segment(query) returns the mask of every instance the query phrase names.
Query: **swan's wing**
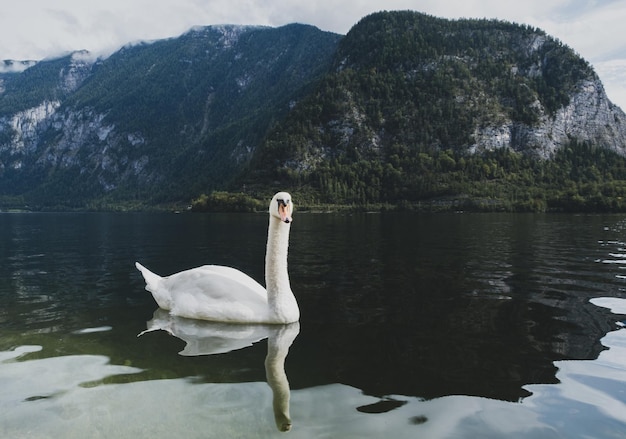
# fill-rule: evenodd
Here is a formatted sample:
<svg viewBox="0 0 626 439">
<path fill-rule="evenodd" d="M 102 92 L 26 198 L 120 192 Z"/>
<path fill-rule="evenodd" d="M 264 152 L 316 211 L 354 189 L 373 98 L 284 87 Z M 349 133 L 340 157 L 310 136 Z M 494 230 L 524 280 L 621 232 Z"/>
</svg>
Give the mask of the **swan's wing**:
<svg viewBox="0 0 626 439">
<path fill-rule="evenodd" d="M 247 300 L 251 297 L 257 297 L 267 303 L 267 294 L 265 288 L 249 276 L 238 270 L 227 266 L 209 265 L 199 267 L 180 272 L 165 278 L 165 283 L 171 291 L 187 291 L 196 290 L 197 294 L 201 294 L 218 300 L 240 298 L 238 299 Z"/>
<path fill-rule="evenodd" d="M 267 318 L 269 312 L 266 290 L 257 282 L 240 271 L 230 267 L 209 265 L 177 273 L 164 279 L 164 283 L 170 292 L 173 301 L 172 314 L 185 317 L 209 320 L 240 322 L 262 321 Z"/>
</svg>

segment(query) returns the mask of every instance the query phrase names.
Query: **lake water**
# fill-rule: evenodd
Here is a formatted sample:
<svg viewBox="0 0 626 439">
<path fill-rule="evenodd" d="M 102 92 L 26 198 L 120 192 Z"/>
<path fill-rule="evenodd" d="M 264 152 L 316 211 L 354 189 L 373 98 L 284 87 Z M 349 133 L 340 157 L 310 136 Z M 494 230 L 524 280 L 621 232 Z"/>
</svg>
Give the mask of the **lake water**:
<svg viewBox="0 0 626 439">
<path fill-rule="evenodd" d="M 267 220 L 264 214 L 0 214 L 0 438 L 265 438 L 286 436 L 296 438 L 626 438 L 626 332 L 623 328 L 626 311 L 626 216 L 605 215 L 405 214 L 295 214 L 292 227 L 289 260 L 290 280 L 302 312 L 299 324 L 286 327 L 220 325 L 172 318 L 159 311 L 133 264 L 136 260 L 163 275 L 208 263 L 234 266 L 262 282 Z M 290 433 L 279 433 L 274 414 L 279 422 L 288 410 L 293 424 Z"/>
</svg>

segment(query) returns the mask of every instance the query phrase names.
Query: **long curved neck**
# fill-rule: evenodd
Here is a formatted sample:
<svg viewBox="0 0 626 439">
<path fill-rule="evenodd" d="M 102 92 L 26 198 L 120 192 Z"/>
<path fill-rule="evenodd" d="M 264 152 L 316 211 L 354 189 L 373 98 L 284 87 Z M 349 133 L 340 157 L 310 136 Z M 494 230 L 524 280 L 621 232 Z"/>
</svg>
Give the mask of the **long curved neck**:
<svg viewBox="0 0 626 439">
<path fill-rule="evenodd" d="M 287 257 L 289 242 L 289 233 L 291 224 L 282 222 L 277 218 L 270 216 L 266 254 L 265 275 L 269 312 L 269 323 L 290 323 L 299 320 L 299 310 L 296 299 L 291 290 L 287 267 Z"/>
<path fill-rule="evenodd" d="M 276 296 L 282 293 L 291 293 L 287 267 L 287 260 L 289 241 L 289 233 L 291 224 L 282 222 L 276 218 L 270 215 L 265 265 L 265 273 L 266 287 L 270 304 L 276 300 Z"/>
</svg>

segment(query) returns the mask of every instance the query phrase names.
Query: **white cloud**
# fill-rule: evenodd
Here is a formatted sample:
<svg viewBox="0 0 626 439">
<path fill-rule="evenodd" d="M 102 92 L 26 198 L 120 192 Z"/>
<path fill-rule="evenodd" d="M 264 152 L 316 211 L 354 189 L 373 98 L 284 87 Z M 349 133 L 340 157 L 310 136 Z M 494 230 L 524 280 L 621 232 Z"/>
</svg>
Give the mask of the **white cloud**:
<svg viewBox="0 0 626 439">
<path fill-rule="evenodd" d="M 127 43 L 176 36 L 195 25 L 224 24 L 252 24 L 278 26 L 294 22 L 313 24 L 321 29 L 344 34 L 365 15 L 382 10 L 415 10 L 446 18 L 496 18 L 539 27 L 571 47 L 594 65 L 604 81 L 611 99 L 626 109 L 621 83 L 614 82 L 624 76 L 605 74 L 600 63 L 613 62 L 617 71 L 623 68 L 620 60 L 626 60 L 626 44 L 623 27 L 626 22 L 626 3 L 622 0 L 537 0 L 516 1 L 508 0 L 355 0 L 340 2 L 333 0 L 302 1 L 298 0 L 110 0 L 103 2 L 76 0 L 21 0 L 3 8 L 0 18 L 0 59 L 38 59 L 73 50 L 85 49 L 98 53 L 109 53 Z"/>
</svg>

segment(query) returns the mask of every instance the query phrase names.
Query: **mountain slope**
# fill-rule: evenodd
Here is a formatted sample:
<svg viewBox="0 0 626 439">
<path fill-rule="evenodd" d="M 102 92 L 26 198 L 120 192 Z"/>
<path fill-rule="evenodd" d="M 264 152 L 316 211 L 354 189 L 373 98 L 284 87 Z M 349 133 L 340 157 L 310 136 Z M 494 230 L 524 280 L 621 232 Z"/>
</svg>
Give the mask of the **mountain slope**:
<svg viewBox="0 0 626 439">
<path fill-rule="evenodd" d="M 424 199 L 431 196 L 460 195 L 466 188 L 451 189 L 450 183 L 439 178 L 448 171 L 460 171 L 453 179 L 482 180 L 484 176 L 471 176 L 460 167 L 483 156 L 507 156 L 517 151 L 527 158 L 552 159 L 573 141 L 600 147 L 623 157 L 626 153 L 626 115 L 608 100 L 600 81 L 591 67 L 569 48 L 537 29 L 494 20 L 447 20 L 408 11 L 376 13 L 362 19 L 340 43 L 333 62 L 333 70 L 307 99 L 299 104 L 280 127 L 272 132 L 258 154 L 251 170 L 254 179 L 282 180 L 285 185 L 305 185 L 319 195 L 318 199 L 360 203 Z"/>
<path fill-rule="evenodd" d="M 320 74 L 326 72 L 340 36 L 305 25 L 290 25 L 279 28 L 240 26 L 218 26 L 195 28 L 178 38 L 126 47 L 104 60 L 89 64 L 78 62 L 85 54 L 74 54 L 62 59 L 42 62 L 5 82 L 5 90 L 0 96 L 0 194 L 17 196 L 25 193 L 31 202 L 81 205 L 93 198 L 106 197 L 115 200 L 139 198 L 152 203 L 169 199 L 186 199 L 206 188 L 225 184 L 240 164 L 248 160 L 271 124 L 282 116 Z"/>
</svg>

